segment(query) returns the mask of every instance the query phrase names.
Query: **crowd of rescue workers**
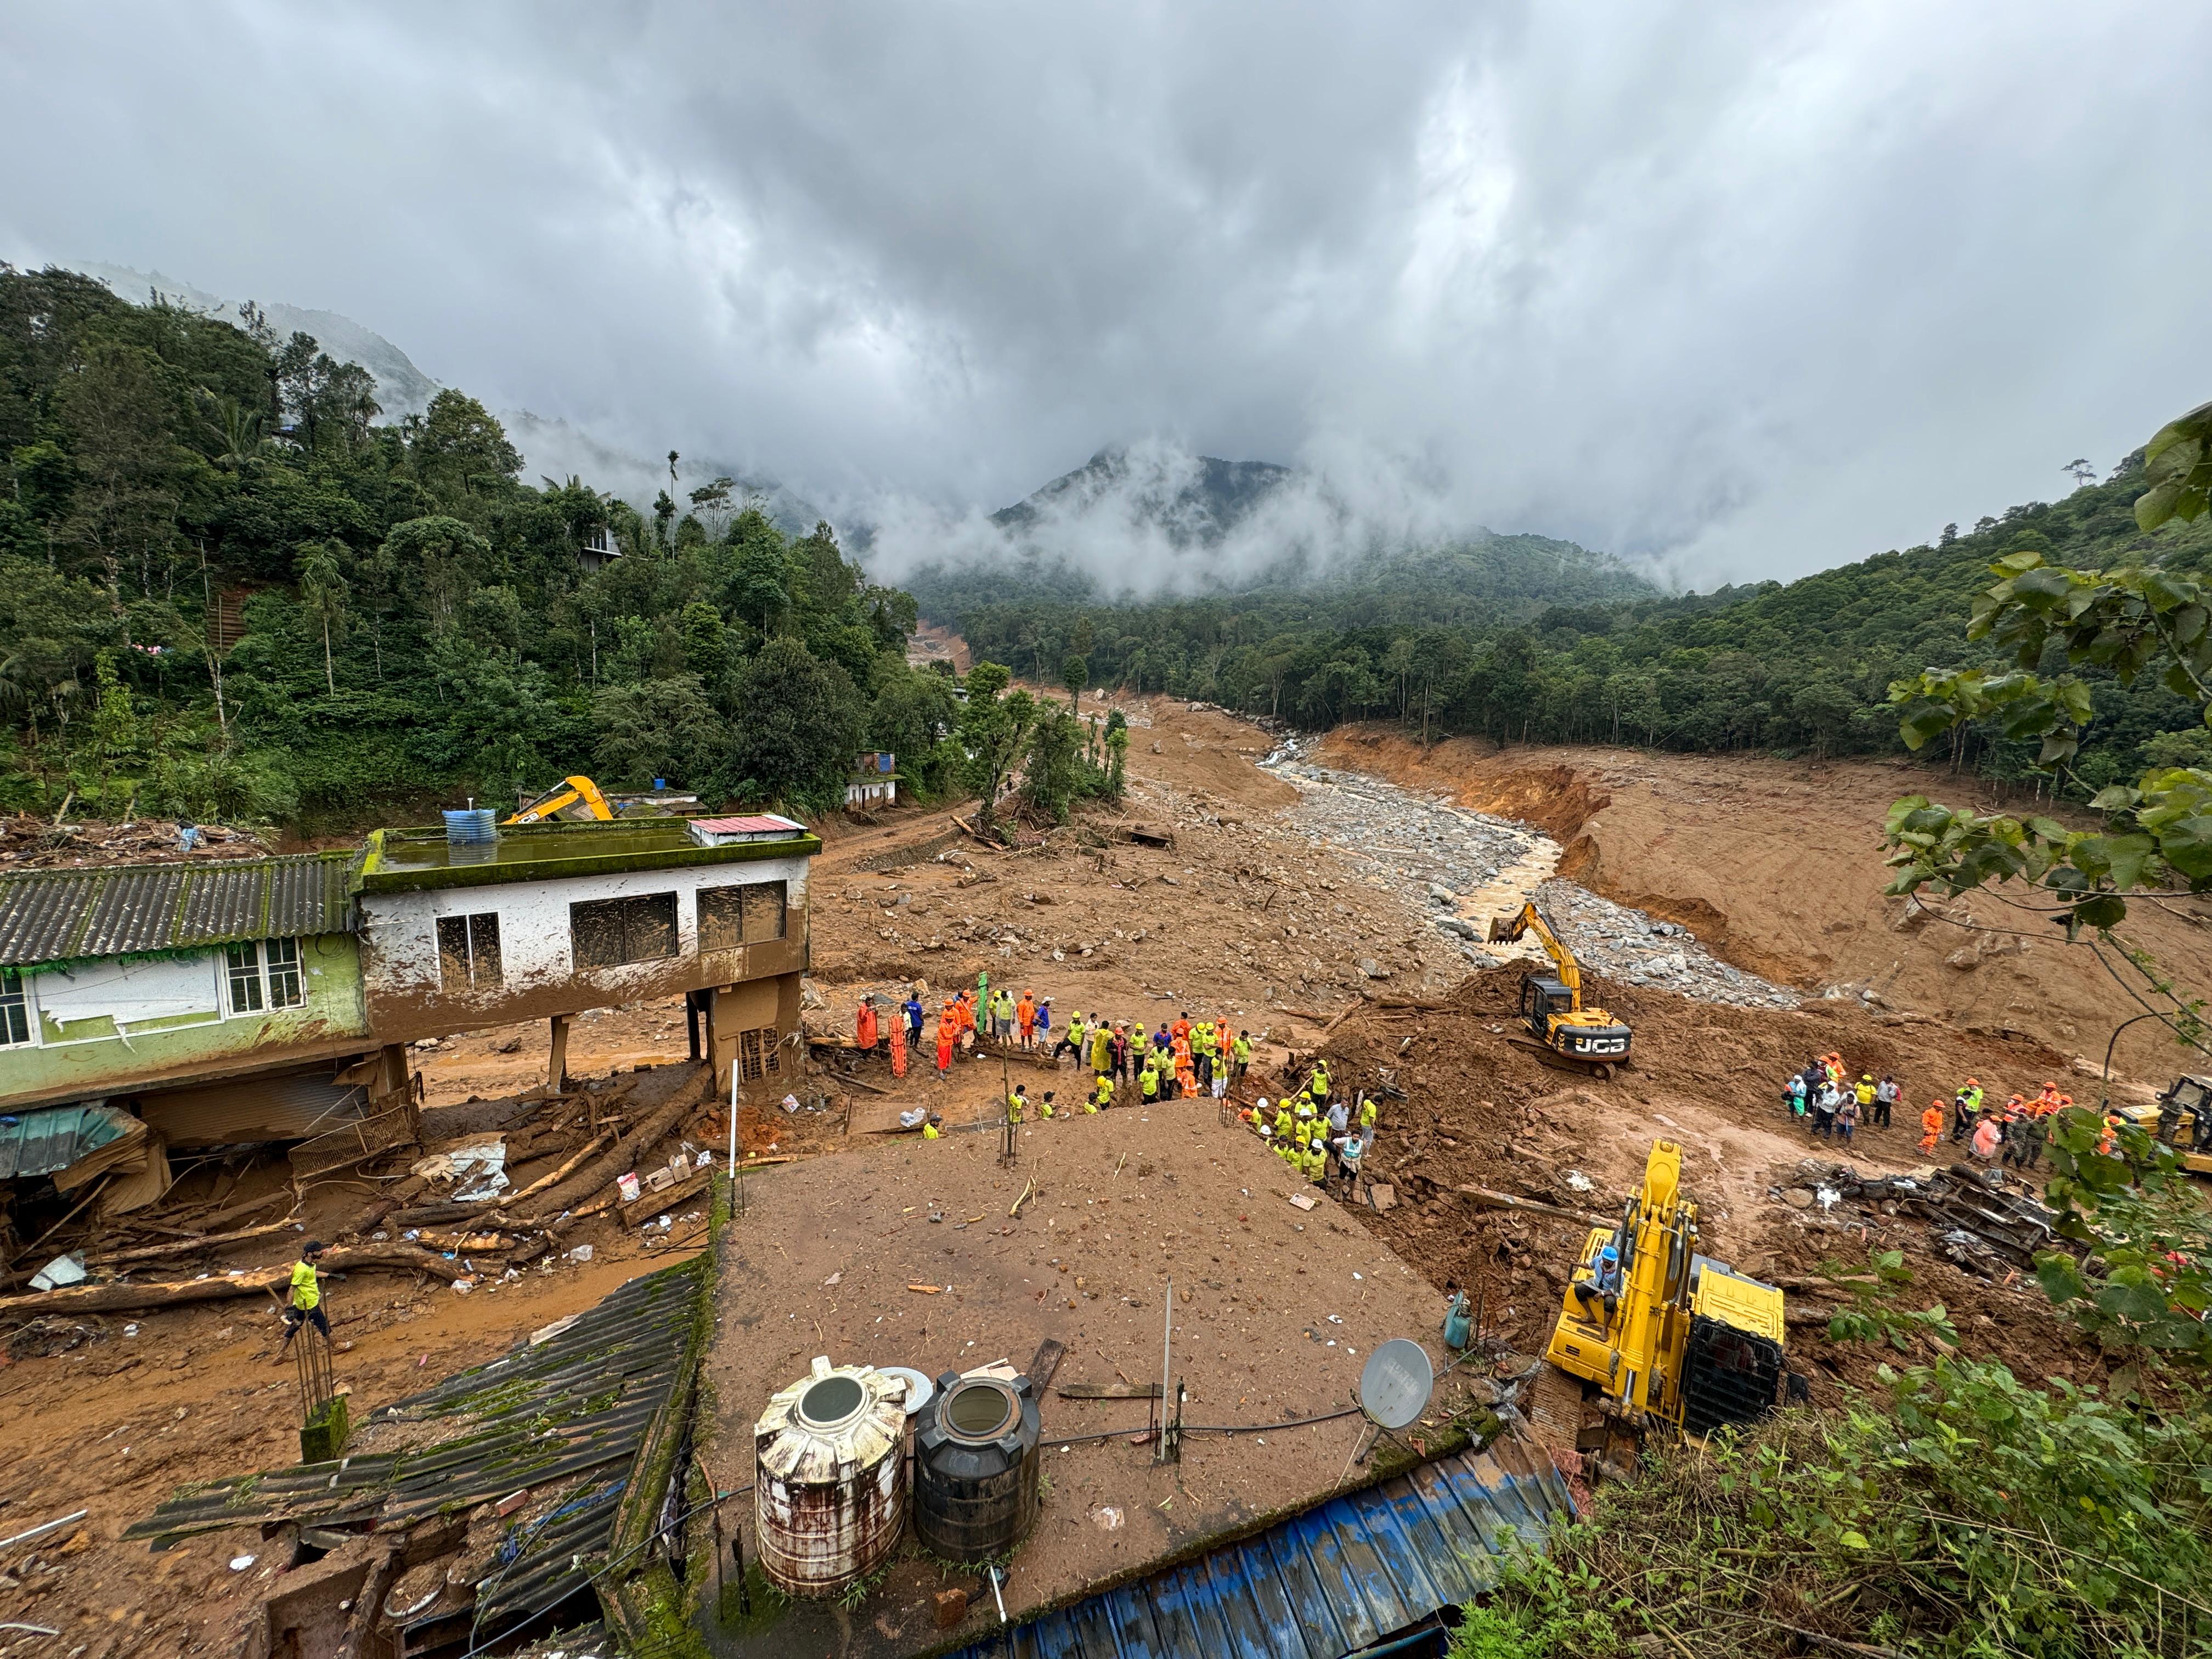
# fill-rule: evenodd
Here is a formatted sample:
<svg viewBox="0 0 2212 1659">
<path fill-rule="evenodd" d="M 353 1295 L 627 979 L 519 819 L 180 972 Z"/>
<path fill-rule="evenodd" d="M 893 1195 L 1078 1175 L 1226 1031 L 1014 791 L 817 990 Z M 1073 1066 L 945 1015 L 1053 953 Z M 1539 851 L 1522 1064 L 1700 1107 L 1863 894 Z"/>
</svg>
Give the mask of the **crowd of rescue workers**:
<svg viewBox="0 0 2212 1659">
<path fill-rule="evenodd" d="M 1948 1121 L 1949 1142 L 1965 1146 L 1969 1155 L 1979 1163 L 2031 1170 L 2039 1167 L 2053 1115 L 2075 1105 L 2072 1097 L 2048 1080 L 2034 1097 L 2016 1091 L 1999 1103 L 1978 1079 L 1968 1077 L 1948 1103 L 1938 1096 L 1920 1113 L 1920 1151 L 1933 1154 L 1943 1142 Z M 1892 1074 L 1863 1073 L 1852 1083 L 1839 1053 L 1831 1052 L 1816 1058 L 1783 1083 L 1782 1106 L 1814 1137 L 1852 1145 L 1858 1128 L 1888 1128 L 1905 1090 Z M 2108 1115 L 2100 1151 L 2108 1152 L 2120 1118 Z"/>
<path fill-rule="evenodd" d="M 979 1055 L 979 1036 L 1006 1050 L 1058 1061 L 1071 1055 L 1077 1074 L 1091 1079 L 1074 1106 L 1059 1103 L 1059 1090 L 1046 1090 L 1032 1103 L 1024 1083 L 1012 1083 L 1005 1103 L 1007 1120 L 1015 1125 L 1077 1112 L 1091 1115 L 1117 1103 L 1150 1105 L 1166 1100 L 1208 1098 L 1224 1103 L 1250 1068 L 1254 1044 L 1249 1029 L 1232 1029 L 1229 1021 L 1180 1014 L 1149 1030 L 1144 1020 L 1125 1021 L 1072 1011 L 1064 1024 L 1056 1024 L 1050 997 L 993 988 L 985 970 L 974 986 L 940 1000 L 931 1033 L 937 1079 L 945 1082 L 961 1055 Z M 1376 1124 L 1377 1106 L 1363 1093 L 1355 1103 L 1333 1097 L 1327 1062 L 1317 1057 L 1295 1078 L 1296 1093 L 1233 1109 L 1297 1172 L 1324 1188 L 1333 1176 L 1354 1183 Z M 904 1077 L 913 1052 L 931 1052 L 922 1040 L 931 1018 L 918 985 L 884 1016 L 872 995 L 862 997 L 855 1016 L 855 1047 L 866 1054 L 887 1047 L 893 1075 Z M 927 1139 L 939 1138 L 942 1114 L 924 1108 L 901 1119 Z"/>
</svg>

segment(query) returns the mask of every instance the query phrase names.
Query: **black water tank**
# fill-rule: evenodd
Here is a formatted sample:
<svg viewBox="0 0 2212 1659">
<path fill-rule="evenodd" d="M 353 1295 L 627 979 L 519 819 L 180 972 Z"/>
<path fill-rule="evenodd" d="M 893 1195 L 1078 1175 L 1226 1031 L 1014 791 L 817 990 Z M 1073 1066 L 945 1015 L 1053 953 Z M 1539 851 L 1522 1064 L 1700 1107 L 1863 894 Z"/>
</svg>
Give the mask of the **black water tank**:
<svg viewBox="0 0 2212 1659">
<path fill-rule="evenodd" d="M 965 1377 L 950 1371 L 939 1378 L 937 1395 L 926 1409 L 915 1442 L 913 1515 L 916 1534 L 933 1553 L 953 1561 L 974 1565 L 1005 1557 L 1030 1533 L 1038 1516 L 1041 1422 L 1029 1378 Z"/>
</svg>

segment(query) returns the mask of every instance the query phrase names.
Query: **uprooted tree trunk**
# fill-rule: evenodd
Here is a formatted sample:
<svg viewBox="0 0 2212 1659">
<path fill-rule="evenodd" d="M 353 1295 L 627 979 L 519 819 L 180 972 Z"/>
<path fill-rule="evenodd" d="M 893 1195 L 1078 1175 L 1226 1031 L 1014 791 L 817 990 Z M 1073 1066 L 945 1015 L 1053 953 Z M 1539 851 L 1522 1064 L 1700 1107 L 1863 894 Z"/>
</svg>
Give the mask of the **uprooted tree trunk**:
<svg viewBox="0 0 2212 1659">
<path fill-rule="evenodd" d="M 255 1294 L 286 1285 L 292 1269 L 287 1265 L 185 1281 L 85 1285 L 0 1298 L 0 1316 L 78 1311 L 117 1311 L 161 1308 Z M 316 1265 L 325 1274 L 382 1267 L 411 1270 L 437 1279 L 449 1278 L 453 1267 L 440 1255 L 410 1244 L 397 1243 L 329 1248 Z"/>
</svg>

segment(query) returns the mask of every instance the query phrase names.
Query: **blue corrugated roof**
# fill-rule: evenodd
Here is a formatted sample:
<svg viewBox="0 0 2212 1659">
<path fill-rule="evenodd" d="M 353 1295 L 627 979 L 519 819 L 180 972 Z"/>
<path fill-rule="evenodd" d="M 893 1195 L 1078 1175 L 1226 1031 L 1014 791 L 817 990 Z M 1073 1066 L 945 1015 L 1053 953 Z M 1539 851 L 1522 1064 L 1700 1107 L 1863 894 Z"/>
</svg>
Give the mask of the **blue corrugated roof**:
<svg viewBox="0 0 2212 1659">
<path fill-rule="evenodd" d="M 1540 1449 L 1517 1435 L 1502 1437 L 1487 1450 L 1447 1456 L 1355 1494 L 1342 1497 L 1188 1563 L 1006 1629 L 961 1651 L 956 1659 L 1341 1659 L 1437 1611 L 1494 1588 L 1505 1534 L 1540 1544 L 1550 1516 L 1573 1511 L 1567 1487 Z"/>
</svg>

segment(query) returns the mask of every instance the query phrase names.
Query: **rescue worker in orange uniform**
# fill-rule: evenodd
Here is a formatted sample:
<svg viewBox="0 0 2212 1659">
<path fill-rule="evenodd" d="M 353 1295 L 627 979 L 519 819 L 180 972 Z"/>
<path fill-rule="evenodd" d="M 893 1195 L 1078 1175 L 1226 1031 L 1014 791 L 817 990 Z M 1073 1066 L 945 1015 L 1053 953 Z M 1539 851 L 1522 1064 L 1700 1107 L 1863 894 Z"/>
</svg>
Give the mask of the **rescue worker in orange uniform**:
<svg viewBox="0 0 2212 1659">
<path fill-rule="evenodd" d="M 1942 1101 L 1936 1099 L 1921 1114 L 1921 1124 L 1924 1133 L 1918 1146 L 1923 1152 L 1933 1152 L 1937 1146 L 1943 1133 L 1945 1115 Z"/>
</svg>

